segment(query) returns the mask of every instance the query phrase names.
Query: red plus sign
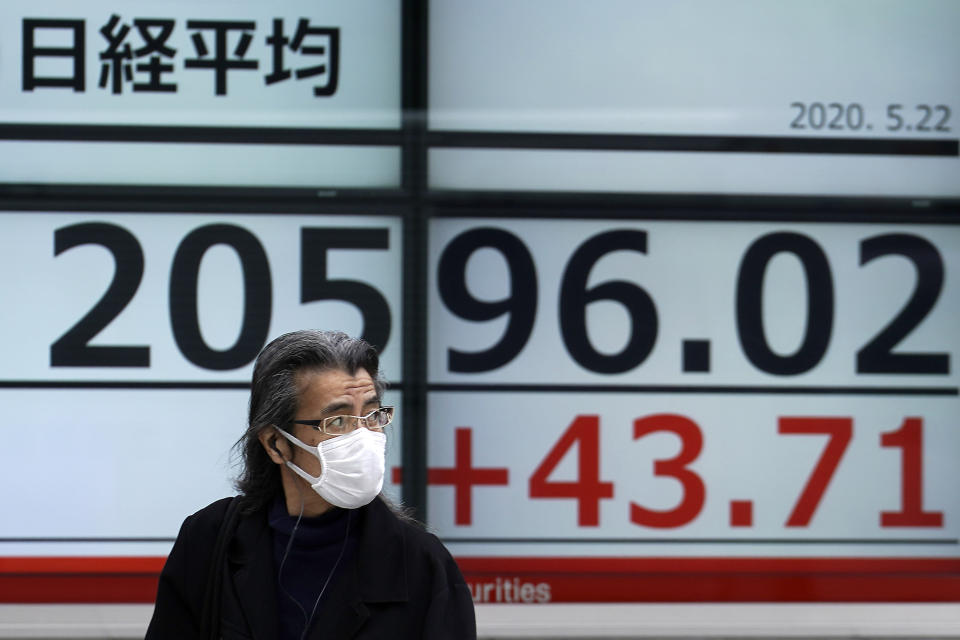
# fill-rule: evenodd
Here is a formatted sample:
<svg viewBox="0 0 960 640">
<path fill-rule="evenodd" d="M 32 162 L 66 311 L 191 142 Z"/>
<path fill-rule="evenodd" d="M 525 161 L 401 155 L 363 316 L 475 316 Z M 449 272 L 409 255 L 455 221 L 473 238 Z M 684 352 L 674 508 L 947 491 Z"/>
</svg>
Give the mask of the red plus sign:
<svg viewBox="0 0 960 640">
<path fill-rule="evenodd" d="M 508 468 L 472 468 L 472 454 L 471 427 L 459 427 L 455 433 L 455 463 L 453 468 L 428 468 L 427 485 L 453 485 L 455 490 L 455 525 L 470 525 L 472 521 L 472 487 L 476 485 L 508 485 Z M 396 484 L 402 481 L 402 471 L 398 468 L 393 468 L 393 479 Z"/>
</svg>

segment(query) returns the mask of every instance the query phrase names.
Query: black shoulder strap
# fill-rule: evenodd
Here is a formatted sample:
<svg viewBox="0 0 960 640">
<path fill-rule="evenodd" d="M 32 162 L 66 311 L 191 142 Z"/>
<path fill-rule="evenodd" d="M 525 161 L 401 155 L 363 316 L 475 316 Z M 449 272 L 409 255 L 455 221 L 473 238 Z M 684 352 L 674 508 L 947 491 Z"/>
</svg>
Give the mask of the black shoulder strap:
<svg viewBox="0 0 960 640">
<path fill-rule="evenodd" d="M 228 546 L 236 526 L 239 515 L 239 497 L 235 496 L 229 502 L 212 551 L 210 569 L 208 576 L 204 602 L 201 617 L 203 635 L 211 640 L 215 640 L 219 637 L 222 578 Z"/>
</svg>

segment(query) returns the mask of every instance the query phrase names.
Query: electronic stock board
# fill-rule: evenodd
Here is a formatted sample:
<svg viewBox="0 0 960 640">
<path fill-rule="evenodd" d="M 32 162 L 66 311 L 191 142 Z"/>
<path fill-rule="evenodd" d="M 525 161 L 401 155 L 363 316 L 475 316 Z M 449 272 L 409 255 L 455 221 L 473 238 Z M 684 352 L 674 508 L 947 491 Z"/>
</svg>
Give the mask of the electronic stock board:
<svg viewBox="0 0 960 640">
<path fill-rule="evenodd" d="M 4 334 L 11 336 L 0 365 L 6 416 L 2 504 L 29 518 L 5 520 L 0 537 L 5 601 L 150 600 L 151 584 L 184 516 L 230 491 L 229 447 L 242 431 L 251 360 L 266 339 L 308 325 L 363 333 L 381 347 L 393 404 L 402 404 L 405 347 L 425 354 L 425 407 L 415 426 L 426 434 L 427 521 L 459 560 L 477 602 L 960 600 L 958 343 L 960 228 L 942 211 L 960 196 L 958 4 L 947 2 L 448 2 L 429 3 L 425 193 L 356 212 L 336 197 L 339 190 L 399 190 L 403 171 L 399 3 L 192 4 L 7 3 L 0 42 L 0 181 L 8 193 L 37 195 L 35 206 L 0 212 Z M 149 193 L 126 208 L 43 209 L 45 185 L 83 193 Z M 320 211 L 245 204 L 233 195 L 253 188 L 330 196 Z M 424 306 L 424 344 L 403 342 L 405 304 Z M 423 256 L 404 255 L 402 237 L 412 215 L 424 215 Z M 389 492 L 400 495 L 402 412 L 390 449 Z M 416 259 L 424 264 L 423 299 L 411 301 L 400 274 Z M 223 207 L 190 208 L 211 187 L 225 194 Z M 497 193 L 517 197 L 525 206 L 489 204 Z"/>
</svg>

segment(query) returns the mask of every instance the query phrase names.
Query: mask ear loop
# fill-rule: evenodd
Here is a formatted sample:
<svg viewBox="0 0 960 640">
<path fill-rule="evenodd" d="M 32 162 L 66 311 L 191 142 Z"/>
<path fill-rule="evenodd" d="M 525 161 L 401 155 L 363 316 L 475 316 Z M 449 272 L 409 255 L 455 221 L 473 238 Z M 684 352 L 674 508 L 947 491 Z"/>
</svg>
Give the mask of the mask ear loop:
<svg viewBox="0 0 960 640">
<path fill-rule="evenodd" d="M 322 447 L 312 447 L 306 444 L 291 434 L 276 427 L 279 433 L 292 443 L 310 453 L 319 459 L 321 466 L 321 473 L 319 477 L 313 477 L 297 465 L 292 460 L 285 460 L 285 465 L 310 484 L 314 485 L 322 481 L 326 470 L 326 461 Z M 298 491 L 300 489 L 298 484 Z"/>
</svg>

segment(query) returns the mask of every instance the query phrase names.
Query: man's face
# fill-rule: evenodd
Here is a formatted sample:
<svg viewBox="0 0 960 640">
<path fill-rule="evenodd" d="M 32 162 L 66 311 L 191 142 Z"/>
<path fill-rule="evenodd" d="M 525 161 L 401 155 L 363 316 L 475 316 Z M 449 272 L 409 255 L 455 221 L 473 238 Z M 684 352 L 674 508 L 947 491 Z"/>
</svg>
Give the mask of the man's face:
<svg viewBox="0 0 960 640">
<path fill-rule="evenodd" d="M 297 374 L 296 381 L 300 389 L 298 410 L 293 420 L 317 420 L 338 415 L 364 416 L 380 407 L 380 401 L 371 375 L 363 368 L 351 374 L 341 370 L 308 371 Z M 313 455 L 297 447 L 292 447 L 293 462 L 309 474 L 319 478 L 322 472 L 320 461 Z M 293 424 L 292 434 L 308 445 L 314 445 L 337 436 L 328 435 L 308 425 Z M 297 480 L 306 484 L 298 475 Z"/>
</svg>

